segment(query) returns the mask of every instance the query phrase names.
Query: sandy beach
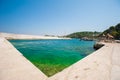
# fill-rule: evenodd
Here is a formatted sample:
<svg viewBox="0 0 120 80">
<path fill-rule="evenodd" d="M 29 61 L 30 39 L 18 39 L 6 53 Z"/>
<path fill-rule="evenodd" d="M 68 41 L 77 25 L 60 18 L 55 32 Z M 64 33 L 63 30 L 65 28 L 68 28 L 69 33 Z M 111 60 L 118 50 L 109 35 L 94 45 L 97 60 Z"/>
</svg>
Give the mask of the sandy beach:
<svg viewBox="0 0 120 80">
<path fill-rule="evenodd" d="M 105 43 L 105 46 L 104 46 L 98 50 L 74 64 L 60 72 L 49 78 L 45 75 L 30 62 L 18 51 L 17 51 L 15 47 L 13 47 L 11 43 L 4 38 L 4 36 L 3 36 L 1 37 L 0 38 L 0 74 L 0 80 L 120 80 L 120 44 L 116 43 Z M 17 38 L 16 36 L 15 40 Z"/>
<path fill-rule="evenodd" d="M 33 35 L 28 35 L 20 34 L 6 33 L 0 33 L 0 37 L 3 37 L 7 39 L 69 39 L 71 38 L 67 38 L 57 37 L 47 36 Z"/>
</svg>

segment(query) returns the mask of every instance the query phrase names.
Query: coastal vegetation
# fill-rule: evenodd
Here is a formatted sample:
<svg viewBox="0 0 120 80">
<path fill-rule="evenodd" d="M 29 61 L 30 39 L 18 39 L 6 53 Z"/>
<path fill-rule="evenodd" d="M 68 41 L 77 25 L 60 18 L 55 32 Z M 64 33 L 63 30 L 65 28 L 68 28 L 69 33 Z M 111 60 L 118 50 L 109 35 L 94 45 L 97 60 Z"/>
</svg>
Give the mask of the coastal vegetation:
<svg viewBox="0 0 120 80">
<path fill-rule="evenodd" d="M 85 37 L 86 37 L 90 39 L 94 39 L 92 38 L 96 39 L 102 37 L 104 35 L 110 34 L 111 35 L 115 38 L 113 39 L 120 39 L 120 23 L 114 26 L 110 26 L 109 28 L 102 32 L 96 32 L 98 31 L 93 32 L 91 31 L 90 33 L 90 31 L 76 32 L 70 34 L 65 37 L 75 38 L 79 38 L 81 39 Z"/>
<path fill-rule="evenodd" d="M 95 39 L 99 34 L 100 36 L 101 32 L 96 32 L 98 31 L 93 32 L 87 31 L 83 31 L 85 32 L 77 32 L 67 35 L 67 37 L 74 38 L 81 38 L 85 37 L 92 38 L 94 37 Z"/>
<path fill-rule="evenodd" d="M 104 36 L 102 35 L 107 35 L 108 33 L 114 37 L 114 39 L 120 39 L 120 23 L 114 26 L 109 27 L 109 29 L 107 29 L 100 34 L 99 37 Z"/>
</svg>

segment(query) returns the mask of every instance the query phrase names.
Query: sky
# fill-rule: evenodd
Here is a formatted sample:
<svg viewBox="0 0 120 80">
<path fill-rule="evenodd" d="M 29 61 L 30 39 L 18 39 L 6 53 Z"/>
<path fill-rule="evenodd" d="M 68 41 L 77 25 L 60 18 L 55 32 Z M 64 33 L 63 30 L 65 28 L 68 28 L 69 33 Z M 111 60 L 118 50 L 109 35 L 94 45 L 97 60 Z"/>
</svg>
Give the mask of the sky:
<svg viewBox="0 0 120 80">
<path fill-rule="evenodd" d="M 87 31 L 99 31 L 99 32 L 103 31 L 111 26 L 113 26 L 119 23 L 120 23 L 120 0 L 0 0 L 0 32 L 15 33 L 20 34 L 24 34 L 43 35 L 66 35 L 74 32 Z"/>
</svg>

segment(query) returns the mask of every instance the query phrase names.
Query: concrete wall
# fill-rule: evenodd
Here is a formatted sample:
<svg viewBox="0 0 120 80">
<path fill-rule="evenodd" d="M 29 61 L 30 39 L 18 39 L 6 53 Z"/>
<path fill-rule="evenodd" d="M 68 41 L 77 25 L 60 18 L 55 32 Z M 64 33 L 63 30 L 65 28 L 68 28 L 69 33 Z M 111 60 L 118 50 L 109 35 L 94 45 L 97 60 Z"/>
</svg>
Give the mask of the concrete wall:
<svg viewBox="0 0 120 80">
<path fill-rule="evenodd" d="M 46 80 L 120 80 L 120 44 L 115 43 L 111 43 L 107 44 L 106 42 L 105 46 L 98 50 L 94 52 L 88 56 L 81 60 L 69 67 L 60 72 L 49 78 Z"/>
<path fill-rule="evenodd" d="M 60 72 L 51 77 L 47 78 L 47 76 L 46 76 L 31 63 L 18 51 L 4 38 L 0 38 L 0 80 L 120 80 L 120 44 L 116 43 L 105 43 L 105 46 L 98 50 L 94 52 L 88 56 L 74 64 Z"/>
<path fill-rule="evenodd" d="M 47 76 L 45 75 L 30 62 L 18 51 L 13 47 L 11 43 L 10 43 L 4 38 L 0 38 L 0 80 L 46 80 L 47 78 Z"/>
</svg>

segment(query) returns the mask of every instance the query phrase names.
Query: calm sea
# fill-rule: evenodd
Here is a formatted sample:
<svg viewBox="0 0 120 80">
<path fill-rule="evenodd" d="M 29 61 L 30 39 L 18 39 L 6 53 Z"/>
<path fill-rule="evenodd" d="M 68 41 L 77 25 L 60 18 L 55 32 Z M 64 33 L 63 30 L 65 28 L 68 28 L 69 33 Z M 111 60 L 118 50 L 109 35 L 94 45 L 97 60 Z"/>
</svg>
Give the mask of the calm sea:
<svg viewBox="0 0 120 80">
<path fill-rule="evenodd" d="M 92 53 L 94 51 L 93 46 L 95 42 L 93 41 L 81 41 L 77 39 L 73 39 L 69 40 L 10 40 L 10 41 L 21 53 L 37 67 L 42 71 L 48 76 L 51 76 L 60 71 L 76 62 L 81 59 Z"/>
</svg>

